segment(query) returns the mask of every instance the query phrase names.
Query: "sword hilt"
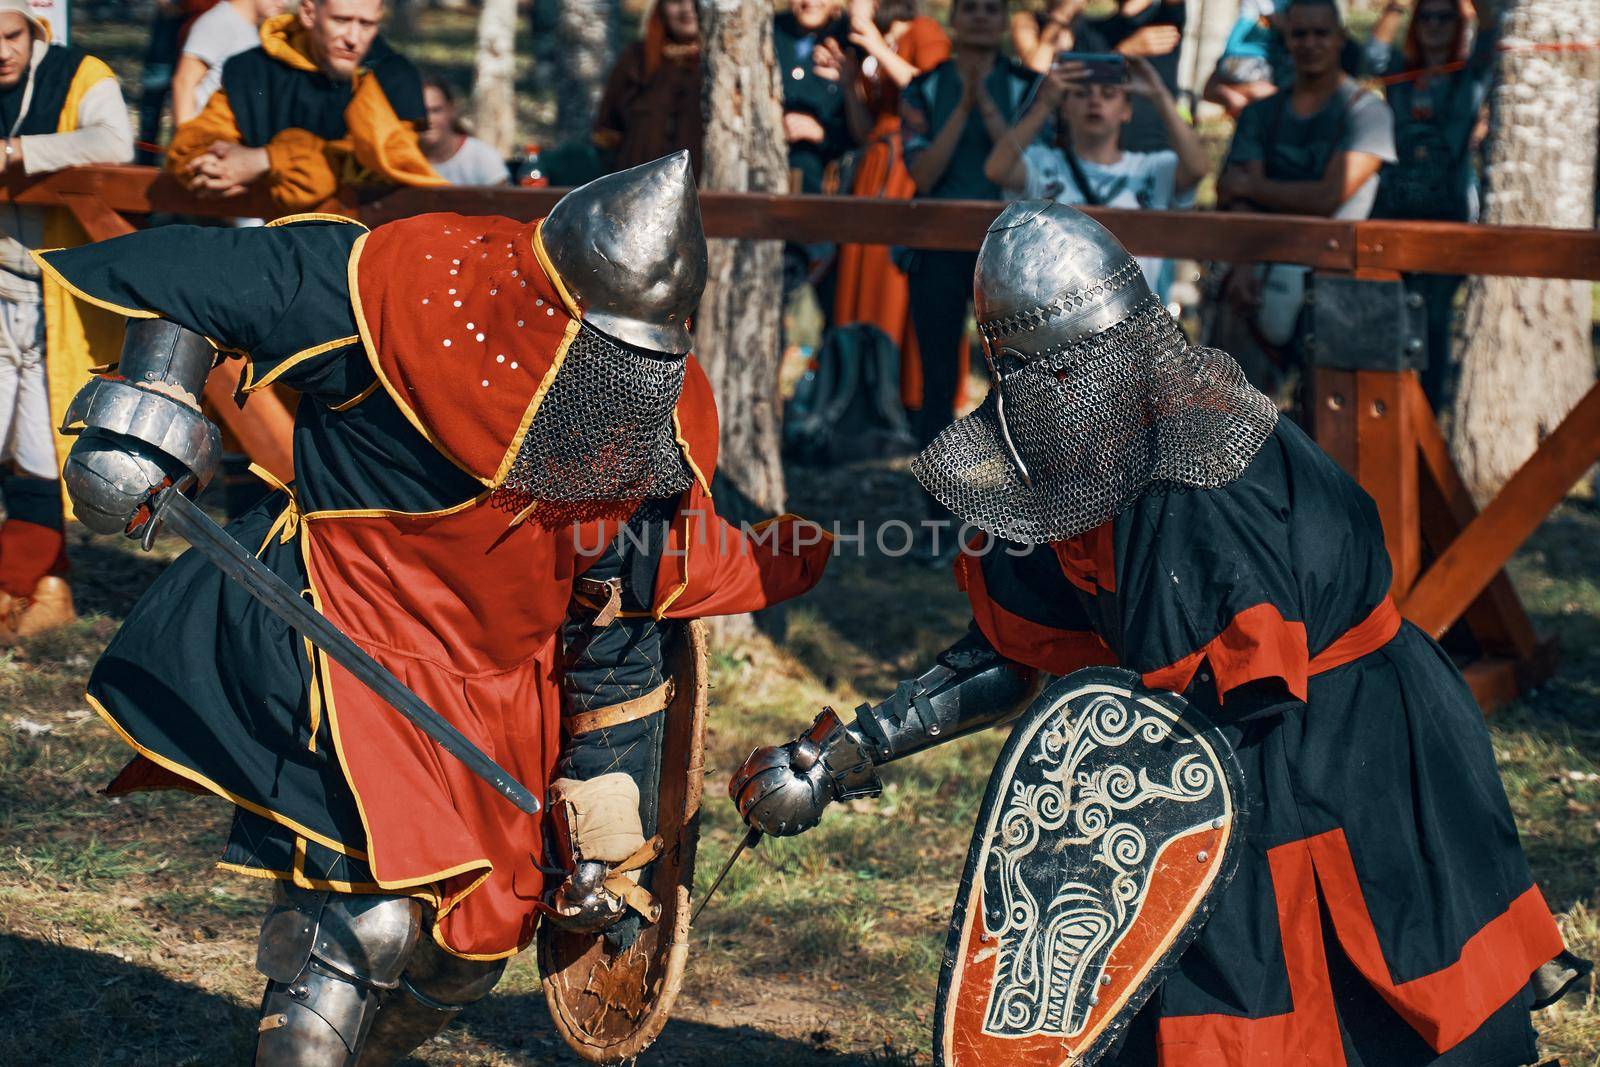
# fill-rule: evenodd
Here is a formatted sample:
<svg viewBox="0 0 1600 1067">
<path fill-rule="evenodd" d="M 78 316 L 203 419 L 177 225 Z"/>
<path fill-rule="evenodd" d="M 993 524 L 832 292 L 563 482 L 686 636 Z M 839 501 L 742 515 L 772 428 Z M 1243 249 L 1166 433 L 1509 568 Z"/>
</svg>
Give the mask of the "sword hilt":
<svg viewBox="0 0 1600 1067">
<path fill-rule="evenodd" d="M 149 517 L 146 521 L 140 539 L 140 546 L 143 551 L 151 551 L 174 493 L 181 495 L 189 487 L 195 483 L 193 476 L 185 476 L 177 482 L 158 489 L 152 495 L 148 505 Z"/>
</svg>

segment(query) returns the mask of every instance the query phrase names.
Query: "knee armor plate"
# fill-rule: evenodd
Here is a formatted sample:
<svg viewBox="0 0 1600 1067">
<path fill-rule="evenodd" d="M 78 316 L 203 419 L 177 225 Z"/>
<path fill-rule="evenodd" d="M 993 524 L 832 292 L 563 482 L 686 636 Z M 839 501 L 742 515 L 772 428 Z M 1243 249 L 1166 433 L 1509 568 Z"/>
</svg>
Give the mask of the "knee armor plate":
<svg viewBox="0 0 1600 1067">
<path fill-rule="evenodd" d="M 405 897 L 340 894 L 304 890 L 279 882 L 274 905 L 263 924 L 257 967 L 270 979 L 263 1001 L 257 1056 L 258 1067 L 347 1067 L 354 1064 L 376 1013 L 379 993 L 396 988 L 419 938 L 422 906 L 416 901 Z"/>
</svg>

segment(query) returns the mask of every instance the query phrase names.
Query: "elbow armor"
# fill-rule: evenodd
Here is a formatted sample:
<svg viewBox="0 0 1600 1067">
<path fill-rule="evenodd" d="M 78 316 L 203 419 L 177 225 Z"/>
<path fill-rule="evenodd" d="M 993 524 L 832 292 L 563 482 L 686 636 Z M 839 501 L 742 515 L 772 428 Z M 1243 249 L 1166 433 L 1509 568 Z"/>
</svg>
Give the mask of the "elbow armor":
<svg viewBox="0 0 1600 1067">
<path fill-rule="evenodd" d="M 219 461 L 221 445 L 219 429 L 200 413 L 199 397 L 217 354 L 208 340 L 166 319 L 130 320 L 116 376 L 95 376 L 73 399 L 60 432 L 78 436 L 62 472 L 78 520 L 98 534 L 126 531 L 155 489 L 189 478 L 199 487 L 209 481 Z"/>
<path fill-rule="evenodd" d="M 901 683 L 885 702 L 857 707 L 855 721 L 846 725 L 832 708 L 825 708 L 806 732 L 787 745 L 756 750 L 730 781 L 730 793 L 749 825 L 777 835 L 797 834 L 815 825 L 830 802 L 878 795 L 883 789 L 876 767 L 972 732 L 1007 722 L 1024 709 L 1039 687 L 1040 672 L 1001 657 L 976 629 L 940 655 L 932 669 Z"/>
</svg>

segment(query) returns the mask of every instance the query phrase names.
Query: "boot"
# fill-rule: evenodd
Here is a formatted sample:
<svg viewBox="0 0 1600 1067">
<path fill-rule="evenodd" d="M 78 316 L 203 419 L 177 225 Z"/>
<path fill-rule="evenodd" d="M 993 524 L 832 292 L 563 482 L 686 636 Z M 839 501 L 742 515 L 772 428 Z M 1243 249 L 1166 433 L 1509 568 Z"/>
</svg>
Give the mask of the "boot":
<svg viewBox="0 0 1600 1067">
<path fill-rule="evenodd" d="M 77 619 L 70 587 L 64 578 L 48 574 L 39 580 L 31 596 L 22 598 L 0 592 L 0 640 L 0 645 L 11 645 L 23 638 L 34 636 L 69 624 Z"/>
</svg>

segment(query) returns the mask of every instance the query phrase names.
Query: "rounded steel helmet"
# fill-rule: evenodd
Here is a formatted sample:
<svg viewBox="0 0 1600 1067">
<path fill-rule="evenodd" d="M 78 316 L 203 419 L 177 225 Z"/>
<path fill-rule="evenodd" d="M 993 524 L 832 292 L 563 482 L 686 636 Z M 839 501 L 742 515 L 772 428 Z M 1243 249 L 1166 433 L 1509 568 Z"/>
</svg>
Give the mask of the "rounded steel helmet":
<svg viewBox="0 0 1600 1067">
<path fill-rule="evenodd" d="M 1233 357 L 1217 350 L 1192 346 L 1147 283 L 1139 265 L 1107 230 L 1075 208 L 1051 200 L 1013 202 L 992 224 L 978 255 L 975 282 L 976 317 L 993 386 L 979 409 L 949 426 L 913 461 L 912 470 L 928 491 L 966 523 L 1022 544 L 1067 540 L 1112 518 L 1157 482 L 1209 489 L 1237 478 L 1277 423 L 1272 402 L 1249 384 Z"/>
<path fill-rule="evenodd" d="M 680 150 L 657 160 L 591 181 L 564 196 L 539 226 L 546 255 L 582 309 L 582 321 L 603 333 L 630 346 L 671 354 L 686 354 L 693 345 L 687 323 L 699 304 L 707 273 L 707 254 L 693 172 L 687 151 Z"/>
</svg>

